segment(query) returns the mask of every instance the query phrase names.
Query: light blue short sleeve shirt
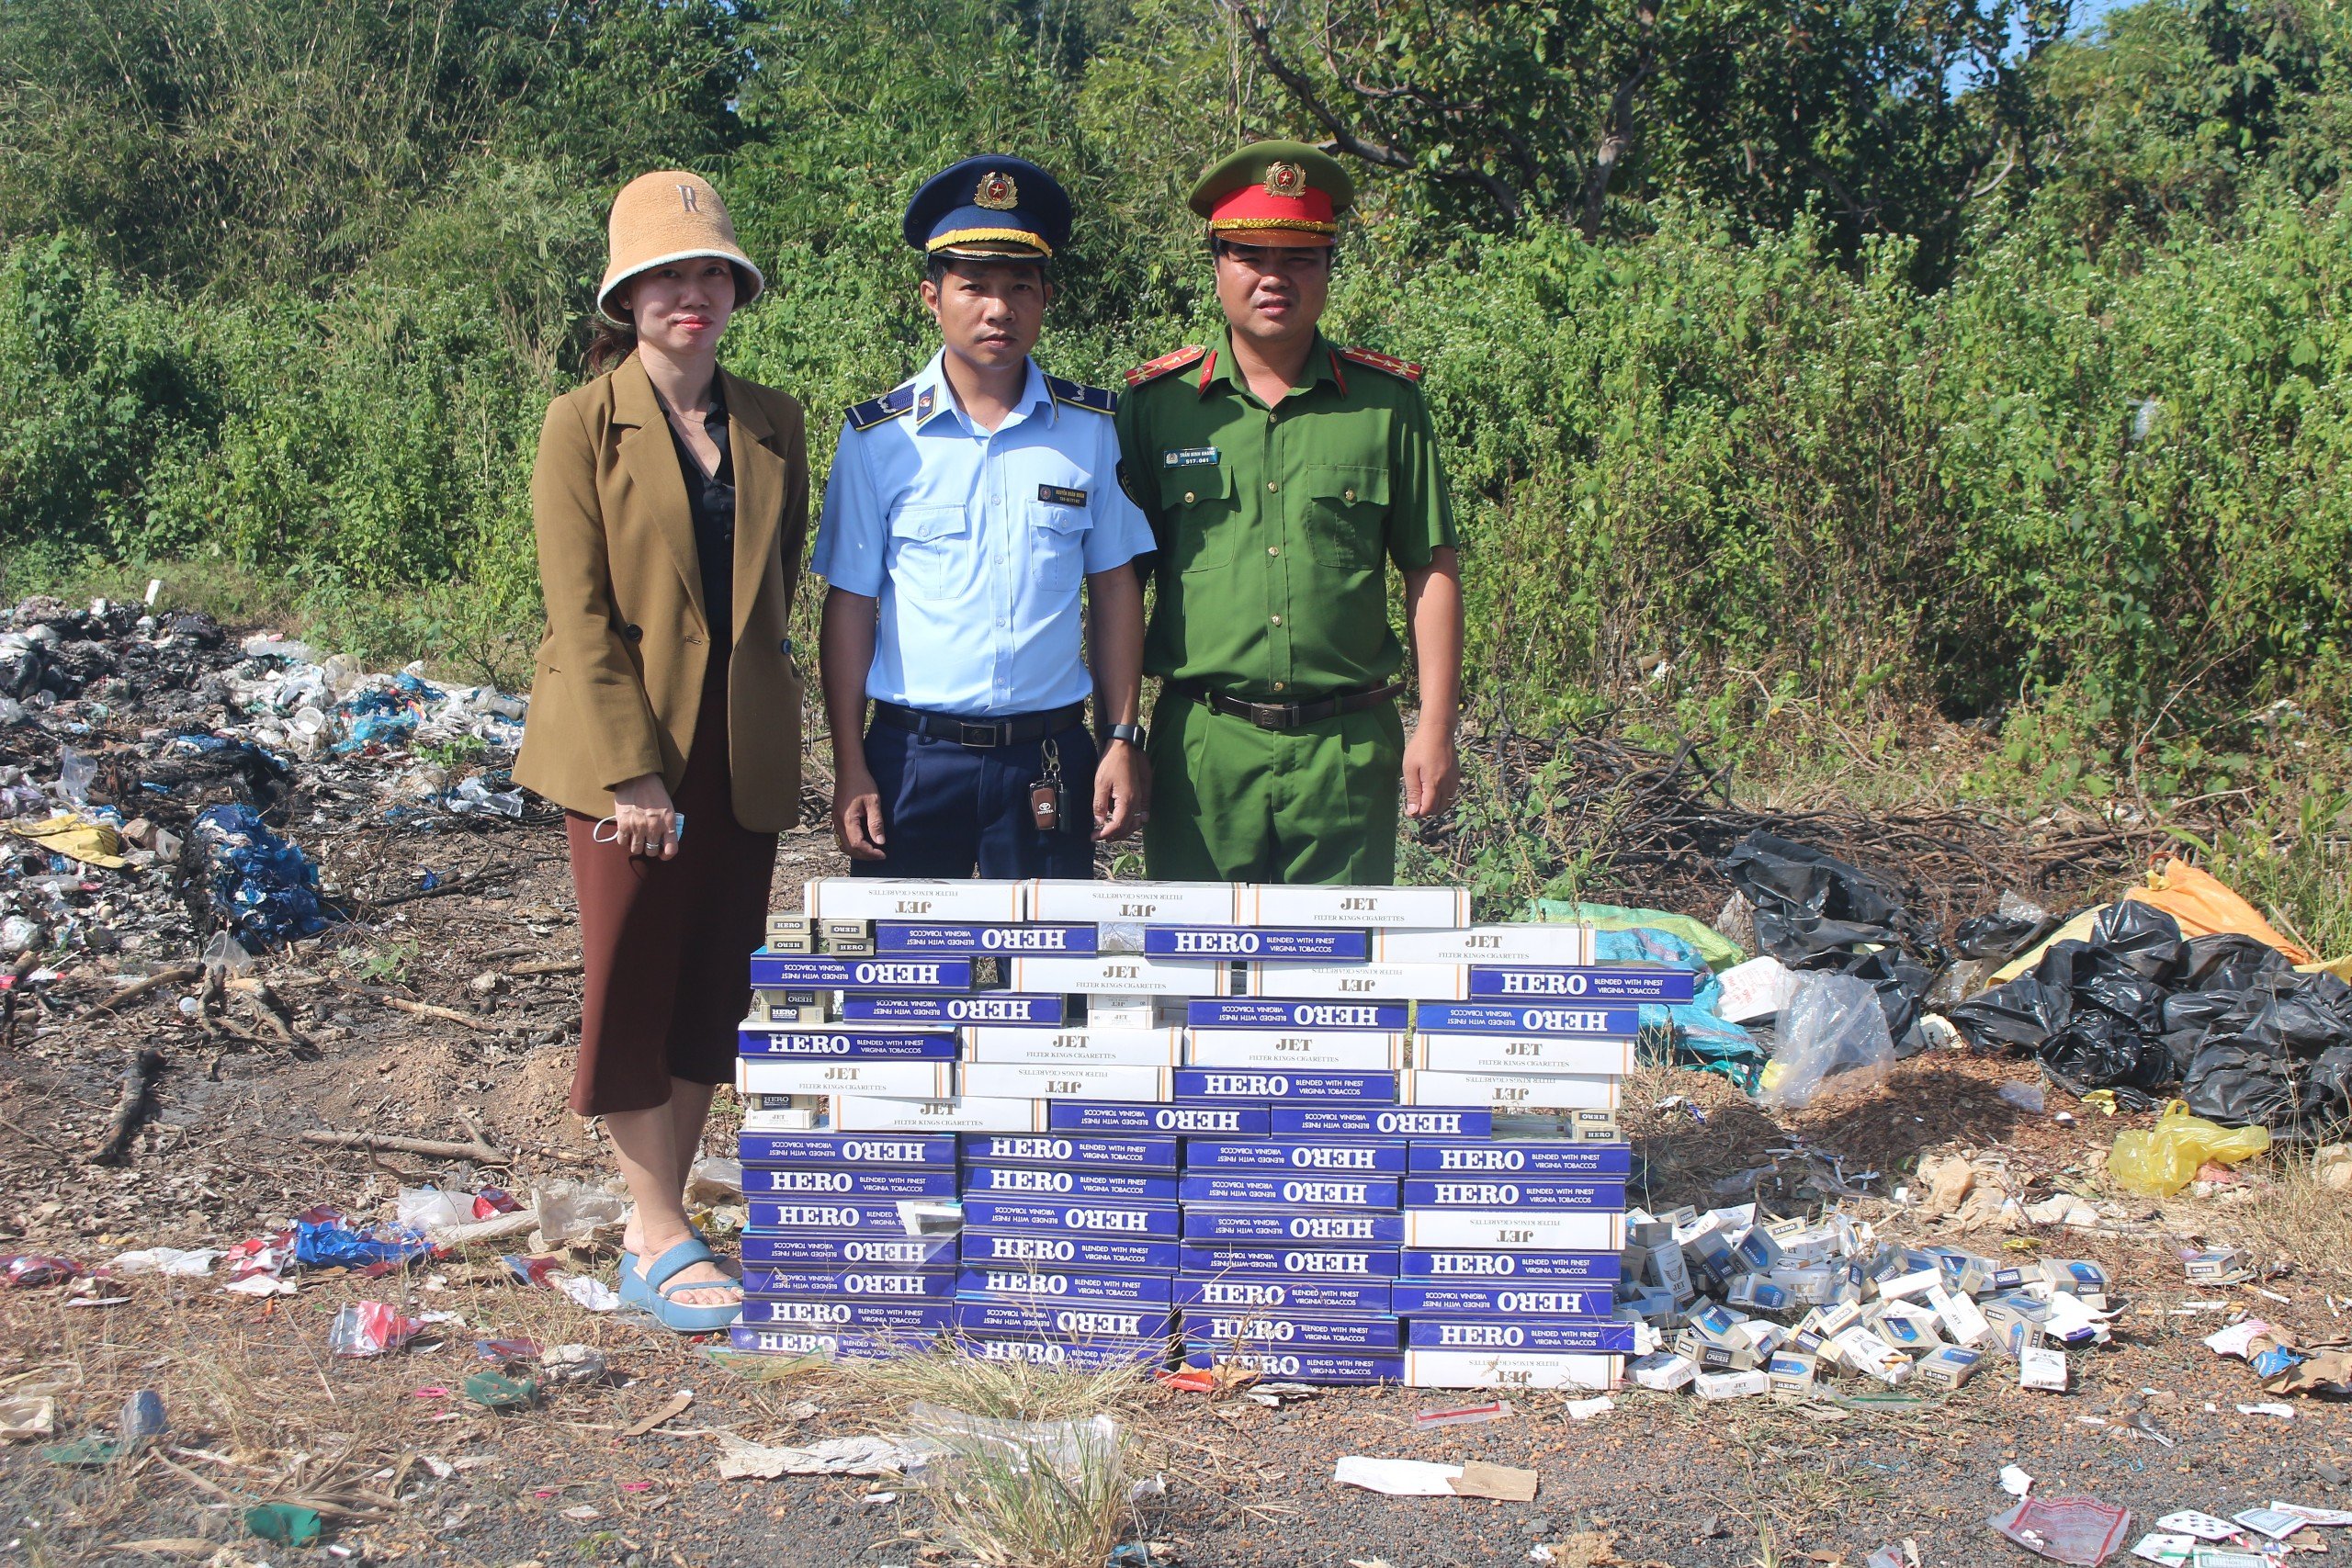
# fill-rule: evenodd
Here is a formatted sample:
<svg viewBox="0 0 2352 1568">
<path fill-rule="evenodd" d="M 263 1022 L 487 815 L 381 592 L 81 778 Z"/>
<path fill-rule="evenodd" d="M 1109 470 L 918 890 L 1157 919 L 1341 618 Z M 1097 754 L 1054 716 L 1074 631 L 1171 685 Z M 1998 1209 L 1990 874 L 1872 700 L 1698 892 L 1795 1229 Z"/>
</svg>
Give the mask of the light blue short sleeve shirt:
<svg viewBox="0 0 2352 1568">
<path fill-rule="evenodd" d="M 841 434 L 822 507 L 811 569 L 834 587 L 878 600 L 876 651 L 865 689 L 870 697 L 927 711 L 990 718 L 1046 711 L 1086 699 L 1092 684 L 1081 653 L 1080 589 L 1086 575 L 1115 569 L 1153 547 L 1148 524 L 1117 482 L 1118 447 L 1107 396 L 1048 380 L 1031 361 L 1019 403 L 993 433 L 979 430 L 959 409 L 944 372 L 944 349 L 909 384 L 853 412 Z"/>
</svg>

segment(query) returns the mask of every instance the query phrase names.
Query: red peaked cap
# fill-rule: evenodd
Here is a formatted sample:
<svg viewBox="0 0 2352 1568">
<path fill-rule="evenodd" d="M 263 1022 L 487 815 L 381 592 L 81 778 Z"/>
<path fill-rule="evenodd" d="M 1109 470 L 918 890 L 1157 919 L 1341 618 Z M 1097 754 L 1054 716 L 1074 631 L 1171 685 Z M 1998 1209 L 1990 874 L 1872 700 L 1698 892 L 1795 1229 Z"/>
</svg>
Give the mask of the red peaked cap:
<svg viewBox="0 0 2352 1568">
<path fill-rule="evenodd" d="M 1210 234 L 1245 243 L 1329 246 L 1336 243 L 1338 219 L 1352 204 L 1352 182 L 1337 162 L 1318 150 L 1297 142 L 1266 141 L 1247 145 L 1213 164 L 1195 185 L 1188 205 L 1207 220 Z"/>
</svg>

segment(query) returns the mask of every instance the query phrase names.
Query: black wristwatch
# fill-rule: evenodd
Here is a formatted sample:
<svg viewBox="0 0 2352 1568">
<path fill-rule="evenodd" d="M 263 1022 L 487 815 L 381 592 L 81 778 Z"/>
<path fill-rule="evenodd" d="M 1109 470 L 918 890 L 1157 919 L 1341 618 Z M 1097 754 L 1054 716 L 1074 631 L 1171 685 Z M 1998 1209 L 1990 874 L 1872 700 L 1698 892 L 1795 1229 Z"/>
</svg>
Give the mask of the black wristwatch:
<svg viewBox="0 0 2352 1568">
<path fill-rule="evenodd" d="M 1106 741 L 1113 740 L 1125 741 L 1140 749 L 1145 745 L 1146 732 L 1142 726 L 1129 723 L 1114 723 L 1107 728 L 1103 737 Z"/>
</svg>

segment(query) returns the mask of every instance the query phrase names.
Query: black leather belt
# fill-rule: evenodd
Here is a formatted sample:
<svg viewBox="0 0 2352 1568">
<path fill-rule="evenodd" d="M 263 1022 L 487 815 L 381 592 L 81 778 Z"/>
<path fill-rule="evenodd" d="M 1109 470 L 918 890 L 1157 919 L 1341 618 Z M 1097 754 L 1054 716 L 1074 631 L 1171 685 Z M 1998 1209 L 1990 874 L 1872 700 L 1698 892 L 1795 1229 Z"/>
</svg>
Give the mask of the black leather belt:
<svg viewBox="0 0 2352 1568">
<path fill-rule="evenodd" d="M 927 712 L 877 700 L 874 705 L 874 724 L 933 739 L 951 740 L 969 748 L 990 749 L 1023 744 L 1050 737 L 1083 721 L 1086 705 L 1081 702 L 1046 712 L 997 719 L 974 719 Z"/>
<path fill-rule="evenodd" d="M 1370 709 L 1403 692 L 1405 683 L 1396 681 L 1378 688 L 1298 703 L 1263 703 L 1237 698 L 1189 682 L 1171 682 L 1169 688 L 1217 712 L 1247 719 L 1256 727 L 1271 730 L 1292 729 L 1332 716 Z"/>
</svg>

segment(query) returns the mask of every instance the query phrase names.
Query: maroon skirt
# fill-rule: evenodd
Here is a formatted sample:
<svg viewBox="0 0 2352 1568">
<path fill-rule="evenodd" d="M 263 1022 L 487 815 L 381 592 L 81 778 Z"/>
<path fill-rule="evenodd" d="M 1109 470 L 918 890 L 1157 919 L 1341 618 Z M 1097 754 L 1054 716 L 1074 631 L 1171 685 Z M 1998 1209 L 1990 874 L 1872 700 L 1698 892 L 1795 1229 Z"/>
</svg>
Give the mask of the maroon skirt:
<svg viewBox="0 0 2352 1568">
<path fill-rule="evenodd" d="M 616 843 L 594 841 L 594 818 L 567 810 L 566 830 L 580 919 L 584 981 L 582 1032 L 569 1105 L 582 1117 L 648 1109 L 669 1102 L 673 1078 L 709 1086 L 732 1081 L 738 1028 L 749 1006 L 749 953 L 763 942 L 778 838 L 743 829 L 732 813 L 726 659 L 717 657 L 706 681 L 686 766 L 673 803 L 685 819 L 677 856 L 669 861 L 629 855 Z"/>
</svg>

